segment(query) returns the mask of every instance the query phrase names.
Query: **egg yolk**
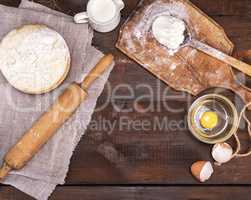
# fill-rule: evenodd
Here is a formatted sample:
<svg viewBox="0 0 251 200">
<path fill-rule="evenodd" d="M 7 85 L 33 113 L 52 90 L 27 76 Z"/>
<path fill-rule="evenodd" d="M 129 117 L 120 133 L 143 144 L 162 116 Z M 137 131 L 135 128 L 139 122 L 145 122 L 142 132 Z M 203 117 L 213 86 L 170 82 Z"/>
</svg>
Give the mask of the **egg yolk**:
<svg viewBox="0 0 251 200">
<path fill-rule="evenodd" d="M 216 112 L 208 111 L 204 113 L 203 112 L 202 118 L 201 116 L 200 122 L 203 127 L 207 129 L 212 129 L 216 127 L 218 123 L 218 114 L 217 116 Z"/>
</svg>

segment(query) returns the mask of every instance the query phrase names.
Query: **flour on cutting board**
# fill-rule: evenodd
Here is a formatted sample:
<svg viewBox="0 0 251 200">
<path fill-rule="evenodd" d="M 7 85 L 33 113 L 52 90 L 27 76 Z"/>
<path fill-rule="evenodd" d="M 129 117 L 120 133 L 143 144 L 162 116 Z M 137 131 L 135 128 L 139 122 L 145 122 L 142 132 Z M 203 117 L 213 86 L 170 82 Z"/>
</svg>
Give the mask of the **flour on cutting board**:
<svg viewBox="0 0 251 200">
<path fill-rule="evenodd" d="M 156 18 L 156 19 L 153 23 L 152 27 L 152 31 L 155 38 L 159 43 L 165 46 L 170 49 L 175 50 L 179 48 L 182 44 L 184 42 L 185 38 L 184 31 L 185 33 L 186 27 L 184 21 L 172 16 L 168 15 L 163 15 Z"/>
<path fill-rule="evenodd" d="M 144 44 L 148 42 L 146 37 L 144 37 L 150 33 L 155 39 L 152 28 L 154 22 L 158 17 L 165 16 L 172 16 L 179 19 L 184 21 L 183 23 L 185 24 L 184 22 L 189 22 L 189 16 L 187 10 L 187 9 L 183 4 L 183 3 L 175 1 L 172 0 L 167 3 L 163 3 L 163 1 L 159 1 L 157 0 L 155 4 L 151 5 L 145 10 L 143 14 L 139 13 L 136 14 L 142 15 L 142 20 L 138 23 L 137 24 L 133 30 L 133 33 L 129 32 L 126 35 L 126 29 L 123 37 L 128 38 L 128 44 L 127 42 L 128 48 L 132 53 L 137 51 L 137 46 L 135 46 L 134 39 L 131 38 L 134 37 L 140 40 L 141 45 L 144 46 Z M 170 49 L 169 49 L 165 47 L 165 51 L 166 51 L 168 55 L 172 56 L 178 50 Z M 182 34 L 180 34 L 179 37 L 179 41 L 183 40 L 182 39 Z M 180 32 L 182 32 L 182 26 L 180 26 Z M 174 46 L 178 46 L 174 44 L 172 47 Z M 179 43 L 181 42 L 176 42 Z"/>
</svg>

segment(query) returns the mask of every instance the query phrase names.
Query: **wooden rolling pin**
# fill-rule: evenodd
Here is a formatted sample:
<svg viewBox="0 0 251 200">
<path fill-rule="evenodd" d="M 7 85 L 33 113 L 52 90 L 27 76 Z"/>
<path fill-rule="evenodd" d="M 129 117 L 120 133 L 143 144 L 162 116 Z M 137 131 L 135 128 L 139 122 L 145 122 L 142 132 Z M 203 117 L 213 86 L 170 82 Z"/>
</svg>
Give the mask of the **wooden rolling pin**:
<svg viewBox="0 0 251 200">
<path fill-rule="evenodd" d="M 103 57 L 89 74 L 80 85 L 76 83 L 72 83 L 59 97 L 55 103 L 51 106 L 49 110 L 42 115 L 34 124 L 10 150 L 5 156 L 4 160 L 4 164 L 0 170 L 0 179 L 5 178 L 11 170 L 18 170 L 25 166 L 25 165 L 57 131 L 73 114 L 84 100 L 87 98 L 87 91 L 91 84 L 112 64 L 113 60 L 113 55 L 110 54 Z"/>
</svg>

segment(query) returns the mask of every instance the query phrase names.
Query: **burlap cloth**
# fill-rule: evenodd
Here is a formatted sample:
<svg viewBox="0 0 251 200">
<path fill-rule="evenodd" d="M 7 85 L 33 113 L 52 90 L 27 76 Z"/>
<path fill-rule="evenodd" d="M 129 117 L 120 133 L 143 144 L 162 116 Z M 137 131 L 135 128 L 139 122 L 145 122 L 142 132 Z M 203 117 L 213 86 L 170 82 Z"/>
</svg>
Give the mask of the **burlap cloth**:
<svg viewBox="0 0 251 200">
<path fill-rule="evenodd" d="M 52 103 L 62 90 L 73 81 L 80 82 L 103 55 L 102 53 L 91 46 L 91 41 L 93 36 L 93 32 L 86 24 L 78 25 L 73 23 L 72 17 L 55 11 L 41 5 L 23 0 L 19 8 L 7 7 L 0 4 L 0 39 L 11 30 L 26 24 L 44 24 L 60 33 L 66 41 L 70 49 L 72 61 L 70 72 L 64 84 L 54 91 L 45 95 L 28 95 L 20 92 L 11 87 L 0 73 L 0 162 L 2 162 L 4 155 L 8 150 L 32 124 Z M 100 95 L 111 71 L 113 66 L 111 66 L 109 70 L 98 80 L 92 85 L 89 91 L 89 98 L 85 101 L 74 115 L 56 134 L 28 164 L 21 171 L 12 171 L 10 175 L 2 183 L 9 184 L 34 197 L 42 200 L 47 199 L 55 188 L 57 184 L 64 184 L 71 157 L 75 148 L 85 131 L 91 119 L 91 116 L 95 108 L 97 99 Z"/>
</svg>

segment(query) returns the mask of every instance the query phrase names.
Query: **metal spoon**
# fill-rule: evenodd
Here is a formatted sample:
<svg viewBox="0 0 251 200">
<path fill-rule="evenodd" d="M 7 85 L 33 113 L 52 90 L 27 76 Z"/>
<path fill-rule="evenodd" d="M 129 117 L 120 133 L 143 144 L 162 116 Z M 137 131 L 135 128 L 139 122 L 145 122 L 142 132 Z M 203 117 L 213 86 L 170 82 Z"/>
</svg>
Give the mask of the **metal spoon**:
<svg viewBox="0 0 251 200">
<path fill-rule="evenodd" d="M 183 44 L 178 48 L 182 48 L 184 46 L 190 46 L 207 54 L 223 62 L 232 66 L 242 72 L 250 76 L 251 76 L 251 65 L 249 65 L 233 57 L 226 54 L 221 51 L 202 42 L 192 37 L 192 35 L 189 31 L 188 27 L 186 25 L 186 30 L 187 32 L 186 37 Z"/>
<path fill-rule="evenodd" d="M 185 38 L 182 44 L 176 49 L 171 49 L 176 51 L 186 46 L 190 46 L 207 54 L 223 62 L 232 66 L 242 72 L 250 76 L 251 76 L 251 65 L 249 65 L 239 60 L 220 51 L 194 38 L 193 38 L 188 26 L 187 25 L 184 21 L 176 17 L 173 17 L 183 22 L 185 26 L 186 30 L 185 31 Z"/>
</svg>

